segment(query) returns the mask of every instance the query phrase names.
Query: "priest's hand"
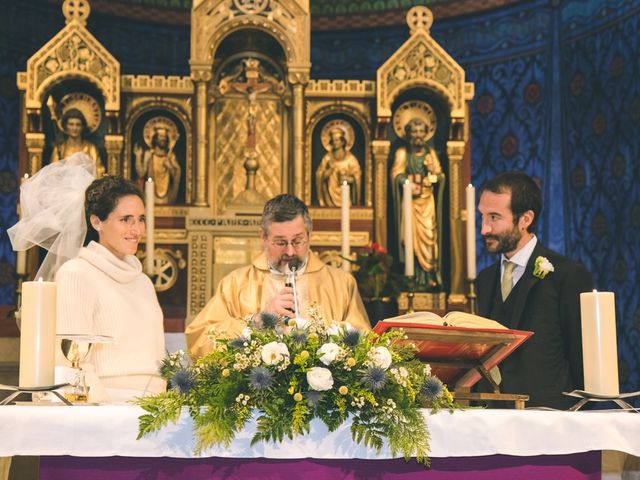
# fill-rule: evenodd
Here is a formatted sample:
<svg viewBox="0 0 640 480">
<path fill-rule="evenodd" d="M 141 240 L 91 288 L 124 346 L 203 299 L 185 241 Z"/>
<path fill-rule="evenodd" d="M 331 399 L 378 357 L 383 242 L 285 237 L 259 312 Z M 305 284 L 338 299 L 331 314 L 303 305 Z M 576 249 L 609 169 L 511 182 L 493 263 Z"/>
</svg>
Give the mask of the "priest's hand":
<svg viewBox="0 0 640 480">
<path fill-rule="evenodd" d="M 295 318 L 294 307 L 294 301 L 293 288 L 289 287 L 285 287 L 280 290 L 270 302 L 266 305 L 265 310 L 281 316 L 285 316 L 291 318 Z"/>
</svg>

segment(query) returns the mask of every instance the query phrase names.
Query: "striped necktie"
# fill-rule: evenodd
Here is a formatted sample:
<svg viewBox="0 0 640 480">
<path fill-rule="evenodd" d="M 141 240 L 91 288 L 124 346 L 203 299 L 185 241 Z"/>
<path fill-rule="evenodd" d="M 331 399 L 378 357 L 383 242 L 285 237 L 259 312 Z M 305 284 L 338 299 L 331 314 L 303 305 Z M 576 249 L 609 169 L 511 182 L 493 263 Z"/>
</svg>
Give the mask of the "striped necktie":
<svg viewBox="0 0 640 480">
<path fill-rule="evenodd" d="M 501 289 L 502 297 L 503 301 L 505 301 L 513 287 L 513 271 L 516 266 L 515 263 L 508 260 L 503 260 L 503 266 L 504 270 L 501 282 Z"/>
</svg>

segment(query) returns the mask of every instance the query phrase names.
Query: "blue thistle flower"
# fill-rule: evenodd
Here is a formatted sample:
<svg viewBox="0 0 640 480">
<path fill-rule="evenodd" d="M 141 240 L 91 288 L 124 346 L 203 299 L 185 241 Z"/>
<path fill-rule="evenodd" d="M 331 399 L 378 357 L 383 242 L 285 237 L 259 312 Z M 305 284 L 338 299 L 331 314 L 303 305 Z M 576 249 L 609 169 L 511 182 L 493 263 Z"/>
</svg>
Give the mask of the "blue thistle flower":
<svg viewBox="0 0 640 480">
<path fill-rule="evenodd" d="M 377 391 L 381 389 L 385 386 L 387 380 L 385 370 L 379 367 L 375 366 L 369 366 L 362 376 L 361 380 L 364 386 L 371 391 Z"/>
<path fill-rule="evenodd" d="M 360 341 L 361 335 L 361 331 L 353 329 L 349 329 L 344 332 L 343 337 L 343 342 L 348 346 L 353 348 L 357 346 Z"/>
<path fill-rule="evenodd" d="M 294 341 L 295 342 L 299 344 L 305 344 L 307 340 L 307 335 L 306 331 L 295 328 L 291 333 L 290 335 L 291 337 Z"/>
<path fill-rule="evenodd" d="M 322 399 L 322 393 L 319 391 L 309 390 L 306 394 L 308 406 L 313 407 L 317 406 L 320 402 Z"/>
<path fill-rule="evenodd" d="M 263 390 L 267 389 L 271 387 L 274 381 L 271 372 L 264 367 L 259 366 L 253 367 L 249 373 L 249 382 L 252 387 L 257 390 Z"/>
<path fill-rule="evenodd" d="M 425 399 L 429 401 L 433 401 L 442 395 L 443 389 L 443 385 L 441 380 L 434 376 L 427 376 L 424 381 L 422 385 L 420 390 L 420 394 L 425 397 Z"/>
<path fill-rule="evenodd" d="M 181 369 L 176 372 L 171 379 L 171 383 L 172 387 L 177 389 L 181 394 L 188 394 L 195 385 L 195 379 L 191 372 L 187 370 Z"/>
<path fill-rule="evenodd" d="M 278 316 L 270 312 L 260 312 L 254 316 L 252 322 L 255 328 L 259 330 L 266 329 L 273 329 L 278 324 L 279 318 Z"/>
<path fill-rule="evenodd" d="M 242 349 L 244 348 L 244 344 L 247 340 L 243 337 L 236 337 L 229 341 L 229 346 L 236 349 Z"/>
</svg>

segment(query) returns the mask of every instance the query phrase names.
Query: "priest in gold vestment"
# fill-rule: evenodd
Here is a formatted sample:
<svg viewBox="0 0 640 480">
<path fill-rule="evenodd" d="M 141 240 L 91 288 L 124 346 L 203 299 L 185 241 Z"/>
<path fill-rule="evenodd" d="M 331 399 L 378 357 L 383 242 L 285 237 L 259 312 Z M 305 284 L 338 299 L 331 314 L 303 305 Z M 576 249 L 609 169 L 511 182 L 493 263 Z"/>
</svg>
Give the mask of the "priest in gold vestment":
<svg viewBox="0 0 640 480">
<path fill-rule="evenodd" d="M 187 344 L 193 357 L 202 356 L 211 350 L 213 344 L 208 334 L 229 338 L 239 336 L 246 324 L 244 317 L 263 311 L 291 318 L 295 317 L 294 293 L 292 288 L 285 285 L 288 275 L 295 275 L 298 310 L 300 317 L 306 317 L 308 305 L 315 303 L 320 307 L 326 322 L 349 322 L 355 329 L 370 330 L 370 324 L 354 279 L 350 274 L 325 264 L 318 256 L 309 250 L 309 240 L 312 224 L 306 205 L 293 195 L 283 194 L 270 199 L 265 206 L 262 218 L 261 235 L 264 251 L 251 265 L 237 269 L 222 279 L 214 296 L 186 329 Z M 289 263 L 297 262 L 299 266 L 293 274 L 289 271 Z"/>
</svg>

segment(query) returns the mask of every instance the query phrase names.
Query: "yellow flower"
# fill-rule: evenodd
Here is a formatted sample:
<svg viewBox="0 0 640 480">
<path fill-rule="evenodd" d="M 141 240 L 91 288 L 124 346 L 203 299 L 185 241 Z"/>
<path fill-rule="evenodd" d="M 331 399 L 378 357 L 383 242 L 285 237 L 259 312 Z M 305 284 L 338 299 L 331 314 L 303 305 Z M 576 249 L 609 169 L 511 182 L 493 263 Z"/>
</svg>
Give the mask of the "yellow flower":
<svg viewBox="0 0 640 480">
<path fill-rule="evenodd" d="M 228 377 L 230 374 L 230 370 L 227 368 L 226 368 L 222 370 L 222 376 L 224 377 Z"/>
<path fill-rule="evenodd" d="M 338 390 L 341 395 L 346 395 L 348 392 L 348 387 L 343 385 L 343 386 L 340 387 L 339 390 Z"/>
<path fill-rule="evenodd" d="M 300 359 L 303 360 L 303 361 L 308 359 L 309 357 L 309 352 L 306 350 L 302 350 L 304 351 L 300 352 Z"/>
<path fill-rule="evenodd" d="M 290 327 L 294 327 L 296 324 L 296 320 L 293 318 L 289 320 L 287 324 Z"/>
<path fill-rule="evenodd" d="M 290 386 L 288 390 L 288 393 L 291 395 L 293 395 L 295 390 L 293 386 Z"/>
<path fill-rule="evenodd" d="M 293 397 L 294 401 L 299 402 L 303 399 L 301 398 L 303 398 L 301 393 L 297 392 Z"/>
<path fill-rule="evenodd" d="M 352 367 L 355 366 L 356 362 L 355 358 L 351 357 L 350 357 L 346 359 L 346 364 L 348 367 Z"/>
</svg>

